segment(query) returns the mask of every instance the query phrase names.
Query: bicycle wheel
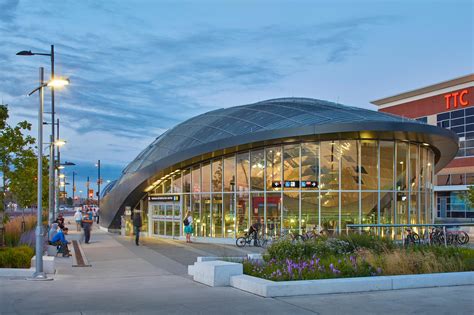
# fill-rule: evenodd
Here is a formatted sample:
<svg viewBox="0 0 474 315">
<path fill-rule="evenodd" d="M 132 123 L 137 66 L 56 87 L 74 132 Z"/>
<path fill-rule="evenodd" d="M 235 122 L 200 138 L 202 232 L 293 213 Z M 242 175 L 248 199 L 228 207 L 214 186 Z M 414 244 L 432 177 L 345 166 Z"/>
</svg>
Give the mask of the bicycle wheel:
<svg viewBox="0 0 474 315">
<path fill-rule="evenodd" d="M 293 242 L 303 242 L 304 240 L 303 236 L 299 234 L 295 234 L 293 238 Z"/>
<path fill-rule="evenodd" d="M 418 234 L 413 232 L 412 235 L 412 242 L 415 244 L 420 244 L 420 238 Z"/>
<path fill-rule="evenodd" d="M 457 240 L 459 245 L 464 245 L 468 243 L 469 241 L 469 236 L 466 232 L 462 231 L 460 231 L 458 235 Z"/>
<path fill-rule="evenodd" d="M 236 246 L 239 247 L 244 247 L 246 245 L 247 241 L 245 237 L 239 237 L 236 241 Z"/>
</svg>

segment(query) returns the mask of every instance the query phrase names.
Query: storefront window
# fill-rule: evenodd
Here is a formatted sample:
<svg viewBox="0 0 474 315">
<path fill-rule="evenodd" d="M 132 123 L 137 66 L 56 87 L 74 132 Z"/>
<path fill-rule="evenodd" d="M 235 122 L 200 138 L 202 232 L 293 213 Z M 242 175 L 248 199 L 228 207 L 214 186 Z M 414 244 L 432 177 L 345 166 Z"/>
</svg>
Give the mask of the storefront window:
<svg viewBox="0 0 474 315">
<path fill-rule="evenodd" d="M 321 175 L 320 182 L 320 190 L 339 190 L 339 164 L 340 154 L 339 141 L 322 141 L 320 147 L 321 151 L 320 158 Z"/>
<path fill-rule="evenodd" d="M 418 214 L 418 193 L 414 192 L 410 194 L 410 220 L 410 224 L 417 224 L 419 223 Z"/>
<path fill-rule="evenodd" d="M 226 193 L 225 192 L 223 202 L 224 220 L 223 232 L 224 230 L 224 237 L 231 238 L 235 238 L 235 234 L 236 214 L 234 202 L 235 194 L 231 193 Z"/>
<path fill-rule="evenodd" d="M 378 142 L 373 140 L 361 140 L 361 184 L 362 190 L 377 190 L 378 188 Z"/>
<path fill-rule="evenodd" d="M 335 191 L 329 192 L 321 192 L 321 223 L 322 227 L 321 227 L 323 234 L 328 235 L 333 235 L 337 231 L 339 224 L 339 193 Z"/>
<path fill-rule="evenodd" d="M 313 188 L 318 189 L 319 185 L 319 144 L 317 143 L 301 143 L 301 173 L 302 181 L 307 181 L 311 182 L 313 181 L 317 182 L 318 186 Z"/>
<path fill-rule="evenodd" d="M 295 232 L 300 233 L 299 228 L 299 192 L 285 192 L 283 195 L 283 209 L 282 213 L 283 219 L 283 229 L 288 230 Z"/>
<path fill-rule="evenodd" d="M 211 167 L 209 162 L 202 164 L 202 169 L 201 173 L 202 179 L 202 184 L 201 191 L 204 192 L 210 192 L 211 180 Z"/>
<path fill-rule="evenodd" d="M 211 206 L 210 195 L 208 194 L 202 194 L 201 197 L 201 235 L 205 237 L 211 237 Z"/>
<path fill-rule="evenodd" d="M 282 206 L 281 199 L 281 193 L 267 193 L 266 206 L 266 221 L 265 226 L 267 235 L 272 236 L 278 235 L 281 230 L 281 215 L 282 211 L 281 204 Z"/>
<path fill-rule="evenodd" d="M 342 152 L 341 158 L 341 188 L 344 190 L 359 190 L 359 175 L 358 168 L 359 170 L 358 157 L 358 150 L 357 141 L 349 140 L 341 141 L 340 147 Z"/>
<path fill-rule="evenodd" d="M 249 214 L 249 197 L 248 193 L 238 192 L 236 194 L 237 201 L 236 210 L 236 226 L 237 234 L 240 235 L 247 231 L 248 230 Z"/>
<path fill-rule="evenodd" d="M 282 171 L 281 166 L 281 162 L 282 158 L 281 153 L 281 147 L 273 147 L 266 149 L 266 174 L 267 190 L 280 190 L 281 186 L 274 185 L 278 183 L 281 185 L 281 175 Z"/>
<path fill-rule="evenodd" d="M 182 191 L 182 186 L 181 188 L 182 182 L 182 178 L 180 173 L 177 173 L 179 174 L 173 176 L 173 193 L 181 193 Z"/>
<path fill-rule="evenodd" d="M 249 190 L 250 167 L 249 156 L 249 152 L 244 152 L 246 153 L 241 153 L 237 155 L 237 186 L 236 190 L 239 192 L 245 192 Z"/>
<path fill-rule="evenodd" d="M 232 157 L 228 157 L 224 158 L 224 191 L 227 192 L 233 192 L 235 189 L 235 156 L 230 156 Z"/>
<path fill-rule="evenodd" d="M 163 182 L 163 192 L 166 193 L 171 193 L 171 178 L 167 179 Z"/>
<path fill-rule="evenodd" d="M 197 193 L 201 192 L 201 184 L 200 179 L 201 181 L 201 177 L 200 170 L 201 172 L 200 165 L 197 165 L 193 167 L 192 174 L 192 191 L 193 193 Z"/>
<path fill-rule="evenodd" d="M 217 159 L 212 162 L 212 191 L 215 192 L 221 192 L 222 190 L 222 170 L 223 172 L 222 163 L 222 159 Z"/>
<path fill-rule="evenodd" d="M 184 192 L 188 193 L 191 192 L 191 173 L 190 169 L 186 169 L 183 173 L 183 188 Z"/>
<path fill-rule="evenodd" d="M 265 212 L 264 209 L 264 194 L 262 193 L 252 193 L 251 196 L 251 214 L 249 226 L 250 224 L 250 226 L 255 223 L 263 221 Z"/>
<path fill-rule="evenodd" d="M 318 228 L 319 222 L 319 202 L 318 198 L 319 192 L 301 192 L 301 227 L 302 231 L 311 231 Z"/>
<path fill-rule="evenodd" d="M 394 146 L 394 142 L 390 141 L 380 141 L 380 180 L 381 190 L 393 190 L 393 185 L 394 163 L 394 152 L 395 154 Z"/>
<path fill-rule="evenodd" d="M 222 194 L 213 194 L 212 197 L 212 237 L 223 237 L 222 223 L 223 219 Z"/>
<path fill-rule="evenodd" d="M 353 228 L 347 227 L 347 224 L 359 224 L 359 192 L 341 192 L 341 224 L 342 232 L 347 234 L 352 232 Z"/>
<path fill-rule="evenodd" d="M 200 209 L 201 209 L 201 205 L 200 194 L 193 194 L 191 195 L 184 195 L 184 202 L 185 208 L 187 207 L 187 203 L 190 202 L 192 206 L 193 226 L 194 230 L 193 234 L 197 236 L 205 236 L 203 233 L 205 221 L 203 221 L 203 220 Z M 186 212 L 183 212 L 183 215 L 186 215 Z"/>
<path fill-rule="evenodd" d="M 362 205 L 361 212 L 362 213 L 361 222 L 363 224 L 378 224 L 378 192 L 361 192 L 361 207 Z M 385 207 L 389 206 L 385 202 Z M 390 195 L 386 195 L 389 197 L 386 199 L 389 199 Z"/>
<path fill-rule="evenodd" d="M 283 162 L 284 170 L 283 168 L 284 180 L 284 190 L 299 190 L 299 177 L 300 155 L 300 145 L 285 145 L 283 148 L 283 158 L 284 156 Z"/>
<path fill-rule="evenodd" d="M 264 154 L 263 150 L 258 150 L 254 151 L 250 151 L 251 177 L 251 191 L 264 191 Z"/>
<path fill-rule="evenodd" d="M 410 168 L 409 172 L 410 180 L 410 188 L 413 192 L 414 191 L 418 190 L 419 186 L 419 180 L 418 159 L 418 146 L 415 144 L 410 144 Z"/>
<path fill-rule="evenodd" d="M 407 163 L 408 147 L 407 143 L 403 142 L 398 142 L 397 145 L 397 161 L 396 166 L 397 164 L 396 180 L 397 186 L 397 190 L 402 191 L 404 191 L 408 189 L 407 184 Z"/>
</svg>

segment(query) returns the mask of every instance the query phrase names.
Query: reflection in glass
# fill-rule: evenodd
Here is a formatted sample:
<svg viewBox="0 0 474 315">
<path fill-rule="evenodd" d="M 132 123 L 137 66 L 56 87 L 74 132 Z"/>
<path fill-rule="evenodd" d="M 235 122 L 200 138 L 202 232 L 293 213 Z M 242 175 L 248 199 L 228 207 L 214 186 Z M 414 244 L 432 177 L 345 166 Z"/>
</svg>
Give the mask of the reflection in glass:
<svg viewBox="0 0 474 315">
<path fill-rule="evenodd" d="M 378 145 L 377 141 L 371 140 L 362 140 L 361 143 L 361 185 L 363 190 L 378 190 Z"/>
<path fill-rule="evenodd" d="M 201 197 L 201 235 L 205 237 L 211 237 L 211 208 L 210 195 L 208 194 L 202 194 Z"/>
<path fill-rule="evenodd" d="M 250 155 L 251 173 L 251 190 L 256 191 L 261 190 L 259 191 L 264 191 L 264 154 L 263 150 L 257 150 L 255 151 L 251 151 Z"/>
<path fill-rule="evenodd" d="M 215 192 L 221 192 L 222 190 L 222 159 L 217 159 L 212 162 L 212 191 Z"/>
<path fill-rule="evenodd" d="M 201 192 L 201 183 L 200 181 L 201 177 L 200 173 L 201 169 L 199 164 L 195 166 L 194 165 L 192 172 L 192 192 L 195 193 Z"/>
<path fill-rule="evenodd" d="M 362 192 L 361 196 L 362 198 L 361 202 L 362 206 L 361 210 L 362 216 L 361 220 L 362 224 L 376 224 L 378 220 L 378 192 Z M 387 195 L 386 199 L 389 199 L 390 195 Z"/>
<path fill-rule="evenodd" d="M 301 171 L 302 181 L 319 181 L 318 175 L 319 173 L 319 143 L 301 143 Z"/>
<path fill-rule="evenodd" d="M 343 233 L 349 233 L 351 229 L 347 227 L 347 224 L 359 224 L 359 192 L 341 192 L 341 228 Z"/>
<path fill-rule="evenodd" d="M 191 192 L 191 180 L 190 169 L 186 169 L 183 173 L 183 186 L 184 192 L 188 192 L 187 193 Z"/>
<path fill-rule="evenodd" d="M 240 192 L 236 193 L 237 202 L 236 217 L 237 215 L 236 222 L 236 226 L 237 234 L 240 235 L 247 231 L 249 226 L 248 227 L 249 217 L 249 197 L 248 193 L 243 193 Z"/>
<path fill-rule="evenodd" d="M 318 198 L 319 192 L 301 192 L 301 227 L 302 231 L 311 231 L 318 228 L 319 222 L 319 202 Z"/>
<path fill-rule="evenodd" d="M 173 193 L 181 193 L 182 191 L 182 186 L 181 188 L 182 182 L 181 174 L 179 173 L 173 176 Z"/>
<path fill-rule="evenodd" d="M 274 189 L 273 184 L 275 182 L 281 182 L 281 171 L 282 173 L 281 164 L 282 157 L 281 154 L 281 147 L 272 147 L 266 149 L 266 174 L 267 190 L 280 190 L 280 188 L 276 187 Z"/>
<path fill-rule="evenodd" d="M 264 219 L 264 194 L 262 193 L 252 193 L 251 196 L 251 217 L 249 225 L 251 225 L 255 223 L 257 223 Z"/>
<path fill-rule="evenodd" d="M 358 150 L 357 141 L 349 140 L 341 141 L 340 147 L 342 152 L 341 167 L 341 189 L 346 190 L 359 190 L 359 176 L 358 167 L 359 169 L 358 160 Z M 364 174 L 365 169 L 364 167 L 362 173 Z"/>
<path fill-rule="evenodd" d="M 397 144 L 397 148 L 396 175 L 397 190 L 402 191 L 403 191 L 408 189 L 407 184 L 407 161 L 408 147 L 407 143 L 403 142 L 398 142 Z"/>
<path fill-rule="evenodd" d="M 249 189 L 250 164 L 249 159 L 249 152 L 244 152 L 246 153 L 241 153 L 237 155 L 237 185 L 236 190 L 239 192 L 248 191 Z"/>
<path fill-rule="evenodd" d="M 224 211 L 223 215 L 224 217 L 223 222 L 224 224 L 223 229 L 224 233 L 224 237 L 231 238 L 235 238 L 235 233 L 236 215 L 234 203 L 234 200 L 235 194 L 230 193 L 226 193 L 222 196 L 224 196 L 223 203 L 223 211 Z"/>
<path fill-rule="evenodd" d="M 320 181 L 320 190 L 339 190 L 339 164 L 340 154 L 339 141 L 325 141 L 321 143 L 320 148 L 321 152 L 320 157 L 321 176 Z"/>
<path fill-rule="evenodd" d="M 414 192 L 410 194 L 410 224 L 418 224 L 418 201 L 417 199 L 418 197 L 416 192 Z"/>
<path fill-rule="evenodd" d="M 285 145 L 283 148 L 283 163 L 284 167 L 283 171 L 284 181 L 292 181 L 299 182 L 299 171 L 300 159 L 299 155 L 300 147 L 299 145 Z M 298 187 L 289 187 L 285 185 L 284 190 L 298 190 Z"/>
<path fill-rule="evenodd" d="M 204 192 L 210 192 L 211 178 L 211 167 L 209 162 L 202 164 L 202 169 L 201 173 L 202 179 L 202 184 L 201 191 Z"/>
<path fill-rule="evenodd" d="M 281 228 L 281 193 L 267 193 L 266 207 L 266 221 L 265 225 L 266 229 L 266 234 L 270 236 L 274 236 L 279 235 Z"/>
<path fill-rule="evenodd" d="M 299 220 L 299 192 L 285 192 L 283 195 L 283 209 L 282 213 L 283 221 L 283 230 L 290 230 L 297 233 L 300 233 Z"/>
<path fill-rule="evenodd" d="M 230 192 L 235 190 L 235 156 L 232 156 L 224 158 L 224 191 L 226 192 Z"/>
<path fill-rule="evenodd" d="M 321 225 L 322 233 L 328 235 L 333 235 L 337 231 L 339 224 L 339 193 L 335 191 L 329 192 L 321 192 Z"/>
<path fill-rule="evenodd" d="M 222 228 L 223 215 L 222 202 L 222 194 L 213 194 L 212 197 L 212 236 L 215 237 L 223 237 Z"/>
<path fill-rule="evenodd" d="M 390 141 L 380 141 L 380 162 L 381 166 L 380 171 L 380 180 L 381 190 L 393 190 L 394 158 L 394 142 Z"/>
</svg>

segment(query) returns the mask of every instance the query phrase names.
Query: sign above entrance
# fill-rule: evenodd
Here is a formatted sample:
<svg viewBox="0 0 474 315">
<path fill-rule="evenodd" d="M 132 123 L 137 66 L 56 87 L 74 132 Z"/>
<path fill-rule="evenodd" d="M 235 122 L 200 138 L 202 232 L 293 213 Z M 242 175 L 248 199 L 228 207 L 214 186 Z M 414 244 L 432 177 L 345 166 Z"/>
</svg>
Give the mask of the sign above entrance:
<svg viewBox="0 0 474 315">
<path fill-rule="evenodd" d="M 178 195 L 162 195 L 160 196 L 149 196 L 148 199 L 150 201 L 162 201 L 166 202 L 167 201 L 169 202 L 180 201 L 180 196 Z"/>
<path fill-rule="evenodd" d="M 465 99 L 469 91 L 466 89 L 463 90 L 446 94 L 444 95 L 446 107 L 446 109 L 451 109 L 451 103 L 455 109 L 459 106 L 457 105 L 466 106 L 471 105 L 469 104 L 469 100 Z"/>
</svg>

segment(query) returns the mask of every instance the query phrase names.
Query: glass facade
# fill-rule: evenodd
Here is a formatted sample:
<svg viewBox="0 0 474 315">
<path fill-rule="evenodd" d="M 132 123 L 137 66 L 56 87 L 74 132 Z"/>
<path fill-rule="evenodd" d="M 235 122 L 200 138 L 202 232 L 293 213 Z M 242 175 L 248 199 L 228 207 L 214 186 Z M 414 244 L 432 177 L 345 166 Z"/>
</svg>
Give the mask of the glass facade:
<svg viewBox="0 0 474 315">
<path fill-rule="evenodd" d="M 194 220 L 194 236 L 224 238 L 235 238 L 247 230 L 251 224 L 263 220 L 265 234 L 275 235 L 284 230 L 291 230 L 300 233 L 315 228 L 328 234 L 350 232 L 349 224 L 427 223 L 432 221 L 434 153 L 426 146 L 414 142 L 365 140 L 342 140 L 296 143 L 264 147 L 215 158 L 196 164 L 175 173 L 149 194 L 161 196 L 179 196 L 182 212 L 173 214 L 183 216 L 187 210 L 192 212 Z M 402 232 L 385 229 L 381 233 L 393 235 Z M 173 235 L 177 234 L 177 226 L 172 225 Z M 161 224 L 157 223 L 157 232 L 161 231 Z"/>
</svg>

